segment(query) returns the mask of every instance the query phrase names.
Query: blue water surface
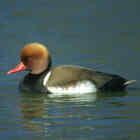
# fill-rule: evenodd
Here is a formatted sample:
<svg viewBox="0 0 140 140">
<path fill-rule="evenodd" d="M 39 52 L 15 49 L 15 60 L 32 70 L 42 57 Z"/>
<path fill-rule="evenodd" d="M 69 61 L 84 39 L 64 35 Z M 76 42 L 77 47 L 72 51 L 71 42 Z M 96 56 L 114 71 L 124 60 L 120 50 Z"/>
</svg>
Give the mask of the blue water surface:
<svg viewBox="0 0 140 140">
<path fill-rule="evenodd" d="M 73 0 L 69 1 L 61 0 L 33 0 L 15 1 L 6 0 L 1 2 L 0 7 L 0 92 L 0 137 L 4 140 L 94 140 L 136 140 L 140 139 L 140 99 L 139 78 L 140 72 L 139 68 L 140 52 L 139 40 L 140 32 L 140 2 L 137 0 L 130 1 L 96 0 L 93 1 L 89 0 Z M 79 65 L 92 68 L 99 71 L 114 73 L 122 76 L 128 79 L 137 80 L 137 82 L 127 88 L 126 92 L 108 93 L 109 94 L 97 93 L 73 96 L 69 96 L 49 97 L 45 94 L 23 93 L 18 88 L 19 82 L 27 72 L 23 72 L 11 75 L 7 75 L 7 71 L 13 68 L 20 61 L 19 54 L 24 45 L 31 42 L 39 42 L 46 45 L 51 53 L 52 56 L 53 66 L 66 64 Z"/>
</svg>

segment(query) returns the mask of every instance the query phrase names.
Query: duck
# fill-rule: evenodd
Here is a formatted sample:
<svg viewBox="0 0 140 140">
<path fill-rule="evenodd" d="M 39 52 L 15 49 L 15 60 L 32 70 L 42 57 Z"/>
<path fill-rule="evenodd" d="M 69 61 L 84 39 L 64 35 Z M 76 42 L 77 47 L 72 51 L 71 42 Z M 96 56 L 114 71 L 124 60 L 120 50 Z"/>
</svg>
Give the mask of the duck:
<svg viewBox="0 0 140 140">
<path fill-rule="evenodd" d="M 95 69 L 80 66 L 68 65 L 64 65 L 53 67 L 52 66 L 52 62 L 50 53 L 48 50 L 47 46 L 44 45 L 39 43 L 34 42 L 28 44 L 23 47 L 20 53 L 20 63 L 14 68 L 8 71 L 8 74 L 11 74 L 22 71 L 27 70 L 29 71 L 21 81 L 19 85 L 20 89 L 26 91 L 34 91 L 42 93 L 55 94 L 74 94 L 93 93 L 99 91 L 120 91 L 125 90 L 126 87 L 130 84 L 136 81 L 134 80 L 128 80 L 118 75 L 114 74 L 107 73 L 94 70 Z"/>
</svg>

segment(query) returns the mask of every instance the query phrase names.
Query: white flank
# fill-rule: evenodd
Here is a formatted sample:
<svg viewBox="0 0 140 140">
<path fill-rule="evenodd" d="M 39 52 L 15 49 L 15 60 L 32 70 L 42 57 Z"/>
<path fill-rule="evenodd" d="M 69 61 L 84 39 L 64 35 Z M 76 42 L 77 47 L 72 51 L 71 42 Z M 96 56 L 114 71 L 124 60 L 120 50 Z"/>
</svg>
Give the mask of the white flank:
<svg viewBox="0 0 140 140">
<path fill-rule="evenodd" d="M 81 82 L 76 82 L 78 83 L 74 86 L 68 87 L 69 88 L 57 87 L 47 87 L 50 92 L 54 94 L 52 95 L 68 95 L 79 94 L 83 94 L 95 92 L 97 91 L 97 89 L 95 85 L 89 81 L 79 81 Z"/>
<path fill-rule="evenodd" d="M 43 85 L 46 86 L 47 81 L 48 81 L 51 74 L 51 70 L 50 72 L 48 72 L 43 81 Z"/>
<path fill-rule="evenodd" d="M 88 81 L 84 80 L 86 81 L 81 81 L 77 82 L 74 86 L 66 87 L 68 88 L 60 87 L 48 87 L 46 88 L 50 91 L 49 92 L 53 93 L 53 95 L 68 95 L 79 94 L 83 94 L 88 93 L 97 92 L 97 89 L 95 85 L 89 81 Z M 45 86 L 47 85 L 47 81 L 48 81 L 51 74 L 51 70 L 45 77 L 43 81 L 43 85 Z M 51 93 L 50 95 L 52 95 Z"/>
</svg>

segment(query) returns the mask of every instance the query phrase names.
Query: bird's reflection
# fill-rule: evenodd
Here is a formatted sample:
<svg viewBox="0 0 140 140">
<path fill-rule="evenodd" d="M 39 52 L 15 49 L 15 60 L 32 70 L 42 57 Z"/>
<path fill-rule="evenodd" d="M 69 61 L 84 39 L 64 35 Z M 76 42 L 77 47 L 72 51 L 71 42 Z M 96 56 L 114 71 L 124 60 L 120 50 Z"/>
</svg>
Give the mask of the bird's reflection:
<svg viewBox="0 0 140 140">
<path fill-rule="evenodd" d="M 37 118 L 41 117 L 44 113 L 43 109 L 44 105 L 44 103 L 43 96 L 41 95 L 37 95 L 33 96 L 32 94 L 27 94 L 23 93 L 22 96 L 21 104 L 20 108 L 22 112 L 23 116 L 21 116 L 25 119 L 30 119 Z"/>
<path fill-rule="evenodd" d="M 42 94 L 37 94 L 33 95 L 32 93 L 22 93 L 21 96 L 21 101 L 19 107 L 19 108 L 21 112 L 21 118 L 23 126 L 25 129 L 26 130 L 31 133 L 31 132 L 34 133 L 38 133 L 38 132 L 40 133 L 45 131 L 45 127 L 43 126 L 47 124 L 46 122 L 46 124 L 41 121 L 46 111 L 47 114 L 47 105 L 48 104 L 44 103 L 44 95 Z M 47 129 L 47 126 L 46 127 Z"/>
<path fill-rule="evenodd" d="M 21 95 L 21 101 L 18 107 L 20 109 L 21 115 L 22 123 L 25 129 L 29 130 L 33 132 L 39 131 L 42 132 L 46 131 L 47 127 L 51 125 L 52 121 L 51 120 L 51 124 L 48 120 L 53 118 L 54 119 L 58 117 L 63 117 L 65 116 L 58 116 L 57 112 L 61 111 L 59 112 L 63 113 L 62 108 L 63 109 L 73 104 L 71 102 L 78 104 L 83 104 L 89 102 L 94 102 L 96 99 L 95 93 L 94 97 L 92 94 L 81 96 L 68 96 L 54 97 L 43 94 L 26 93 L 22 92 Z M 64 113 L 66 118 L 67 116 L 69 114 L 65 113 L 67 114 Z M 56 110 L 55 114 L 51 112 L 54 111 Z"/>
<path fill-rule="evenodd" d="M 68 108 L 73 105 L 75 109 L 76 108 L 79 106 L 87 106 L 87 104 L 91 104 L 96 107 L 96 101 L 100 98 L 106 97 L 108 96 L 112 96 L 111 92 L 110 94 L 109 92 L 107 96 L 105 93 L 97 93 L 81 95 L 71 96 L 60 96 L 62 97 L 49 96 L 46 94 L 41 94 L 27 93 L 23 93 L 22 91 L 21 96 L 21 101 L 18 107 L 20 109 L 21 115 L 21 121 L 23 126 L 26 131 L 34 133 L 40 133 L 44 136 L 49 135 L 49 129 L 54 123 L 55 121 L 55 125 L 60 125 L 58 124 L 57 123 L 57 119 L 59 116 L 59 119 L 64 118 L 68 118 L 71 116 L 77 115 L 76 112 L 74 112 L 76 109 L 70 110 L 73 112 L 70 112 L 69 113 Z M 127 93 L 115 93 L 119 96 L 123 96 Z M 81 118 L 85 114 L 80 114 Z"/>
</svg>

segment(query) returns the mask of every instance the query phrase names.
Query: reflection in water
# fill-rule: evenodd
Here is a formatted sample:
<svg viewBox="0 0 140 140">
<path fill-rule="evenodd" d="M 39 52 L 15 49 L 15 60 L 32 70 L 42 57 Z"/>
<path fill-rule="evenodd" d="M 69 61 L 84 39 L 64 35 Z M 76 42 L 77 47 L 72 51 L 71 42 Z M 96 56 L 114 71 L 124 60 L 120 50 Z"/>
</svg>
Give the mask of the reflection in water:
<svg viewBox="0 0 140 140">
<path fill-rule="evenodd" d="M 42 107 L 43 109 L 43 101 L 41 104 L 40 101 L 41 99 L 40 98 L 37 100 L 33 100 L 29 98 L 28 97 L 28 101 L 27 99 L 26 102 L 24 98 L 23 103 L 22 105 L 24 106 L 21 106 L 22 113 L 24 114 L 23 118 L 34 119 L 32 118 L 37 118 L 43 115 L 43 112 L 44 114 Z"/>
<path fill-rule="evenodd" d="M 45 131 L 43 125 L 41 121 L 39 121 L 43 116 L 45 112 L 44 108 L 45 106 L 43 97 L 45 96 L 41 95 L 34 95 L 30 94 L 25 93 L 27 94 L 22 94 L 22 97 L 20 107 L 19 107 L 22 113 L 22 116 L 21 117 L 23 125 L 25 129 L 26 130 L 31 133 L 35 133 L 39 131 L 39 132 L 43 132 Z"/>
<path fill-rule="evenodd" d="M 125 89 L 124 91 L 110 92 L 98 92 L 97 94 L 98 98 L 111 97 L 119 97 L 126 96 L 127 95 L 127 91 Z"/>
<path fill-rule="evenodd" d="M 128 92 L 118 92 L 114 93 L 108 93 L 87 94 L 83 95 L 69 96 L 50 97 L 45 94 L 23 93 L 21 95 L 21 101 L 18 107 L 21 113 L 21 122 L 24 129 L 28 134 L 38 135 L 39 138 L 48 139 L 50 136 L 50 139 L 64 140 L 69 137 L 72 138 L 81 138 L 86 139 L 86 137 L 91 138 L 100 139 L 100 136 L 106 136 L 107 139 L 112 139 L 120 133 L 120 137 L 125 133 L 124 130 L 129 132 L 133 128 L 135 128 L 135 123 L 133 124 L 128 120 L 139 120 L 139 117 L 137 115 L 133 115 L 133 113 L 137 114 L 138 110 L 130 109 L 131 104 L 129 104 L 133 102 L 131 97 L 130 103 L 126 102 L 130 99 L 126 99 L 130 96 L 125 96 Z M 126 121 L 126 125 L 122 126 L 121 124 Z M 130 130 L 130 125 L 132 127 Z"/>
<path fill-rule="evenodd" d="M 39 133 L 43 135 L 44 136 L 49 135 L 52 126 L 56 125 L 56 128 L 62 125 L 63 127 L 64 125 L 72 123 L 72 119 L 79 118 L 86 118 L 90 119 L 88 115 L 89 114 L 81 113 L 80 112 L 80 107 L 85 106 L 90 102 L 94 103 L 96 100 L 96 94 L 88 94 L 82 95 L 68 96 L 50 97 L 45 94 L 22 93 L 21 100 L 21 104 L 20 102 L 19 109 L 21 110 L 22 116 L 21 115 L 22 123 L 23 125 L 25 130 L 31 133 Z M 72 106 L 76 105 L 78 107 L 77 109 Z M 76 113 L 79 112 L 79 114 Z M 83 129 L 85 129 L 84 128 L 80 128 Z M 87 128 L 86 126 L 84 127 Z"/>
<path fill-rule="evenodd" d="M 21 93 L 18 99 L 21 102 L 15 103 L 20 111 L 20 119 L 16 118 L 17 124 L 21 124 L 19 128 L 24 132 L 30 136 L 30 135 L 34 136 L 38 136 L 38 139 L 42 140 L 47 139 L 66 140 L 67 138 L 79 140 L 88 138 L 89 139 L 98 139 L 98 140 L 102 137 L 107 137 L 105 138 L 113 140 L 116 136 L 120 136 L 127 133 L 132 136 L 135 132 L 128 133 L 129 131 L 134 129 L 138 123 L 139 117 L 138 113 L 139 103 L 138 99 L 137 103 L 135 98 L 128 96 L 103 96 L 102 95 L 106 95 L 107 93 L 88 94 L 77 96 L 72 96 L 49 97 L 45 94 Z M 132 95 L 135 95 L 135 92 L 131 92 Z M 125 121 L 126 125 L 121 126 Z M 113 93 L 113 95 L 118 94 L 120 93 Z M 136 121 L 130 121 L 134 119 Z M 122 92 L 122 94 L 126 95 Z"/>
</svg>

